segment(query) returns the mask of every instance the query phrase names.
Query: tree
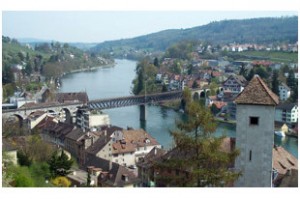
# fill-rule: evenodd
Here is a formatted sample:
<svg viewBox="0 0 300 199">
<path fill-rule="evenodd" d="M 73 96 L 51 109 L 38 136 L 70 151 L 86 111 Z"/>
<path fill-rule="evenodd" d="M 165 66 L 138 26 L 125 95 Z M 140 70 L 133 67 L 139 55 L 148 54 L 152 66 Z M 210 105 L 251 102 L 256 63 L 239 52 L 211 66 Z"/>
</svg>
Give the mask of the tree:
<svg viewBox="0 0 300 199">
<path fill-rule="evenodd" d="M 210 108 L 211 111 L 213 115 L 216 115 L 219 111 L 220 113 L 220 109 L 218 109 L 216 105 L 213 103 Z"/>
<path fill-rule="evenodd" d="M 294 89 L 292 89 L 292 94 L 290 98 L 290 101 L 294 103 L 294 102 L 298 102 L 298 83 L 296 83 L 296 85 Z"/>
<path fill-rule="evenodd" d="M 62 149 L 60 156 L 58 156 L 57 152 L 53 153 L 53 154 L 51 158 L 48 162 L 51 176 L 55 178 L 55 177 L 60 176 L 65 176 L 69 174 L 70 173 L 70 169 L 73 163 L 73 161 L 71 160 L 69 160 L 68 156 L 65 154 L 63 150 Z"/>
<path fill-rule="evenodd" d="M 157 57 L 156 56 L 153 62 L 154 66 L 159 67 L 159 62 Z"/>
<path fill-rule="evenodd" d="M 90 187 L 91 185 L 91 175 L 89 171 L 87 173 L 87 187 Z"/>
<path fill-rule="evenodd" d="M 225 137 L 221 137 L 217 138 L 212 136 L 216 128 L 216 124 L 210 110 L 194 102 L 188 104 L 187 111 L 187 120 L 178 122 L 177 126 L 179 130 L 173 131 L 171 133 L 174 139 L 176 146 L 173 150 L 177 152 L 175 156 L 172 156 L 166 159 L 162 162 L 158 162 L 155 166 L 155 169 L 159 169 L 160 171 L 167 170 L 175 170 L 186 171 L 190 174 L 188 180 L 186 180 L 186 175 L 181 177 L 180 175 L 173 176 L 169 176 L 161 174 L 159 179 L 160 183 L 165 183 L 172 186 L 223 186 L 231 183 L 239 177 L 240 173 L 228 169 L 232 166 L 235 159 L 239 153 L 236 149 L 230 152 L 226 152 L 221 149 L 222 144 Z"/>
<path fill-rule="evenodd" d="M 29 167 L 32 163 L 32 159 L 25 154 L 24 152 L 20 151 L 18 151 L 17 154 L 18 162 L 20 166 L 25 166 Z"/>
<path fill-rule="evenodd" d="M 210 96 L 212 96 L 216 95 L 216 90 L 218 90 L 218 84 L 214 82 L 212 82 L 209 84 L 210 94 L 209 92 Z"/>
<path fill-rule="evenodd" d="M 134 86 L 133 87 L 133 93 L 136 95 L 140 94 L 141 90 L 142 91 L 144 87 L 144 83 L 145 79 L 144 81 L 145 71 L 144 73 L 145 69 L 146 61 L 145 59 L 143 60 L 137 64 L 136 68 L 136 72 L 137 76 L 133 81 Z"/>
<path fill-rule="evenodd" d="M 164 84 L 162 86 L 162 92 L 167 92 L 168 90 L 167 86 Z"/>
<path fill-rule="evenodd" d="M 243 75 L 242 76 L 246 77 L 247 71 L 245 64 L 246 63 L 242 63 L 239 73 L 239 75 Z"/>
<path fill-rule="evenodd" d="M 4 67 L 2 69 L 2 83 L 5 84 L 11 83 L 15 80 L 14 79 L 13 73 L 10 66 L 8 65 L 4 65 Z"/>
<path fill-rule="evenodd" d="M 33 180 L 34 180 L 35 186 L 40 187 L 46 187 L 50 185 L 45 181 L 50 178 L 50 176 L 49 165 L 45 162 L 34 162 L 29 168 L 30 173 Z"/>
<path fill-rule="evenodd" d="M 183 94 L 181 102 L 181 107 L 184 111 L 185 109 L 186 111 L 187 105 L 188 104 L 192 102 L 192 98 L 191 94 L 192 95 L 190 90 L 188 89 L 190 88 L 185 87 L 183 91 Z"/>
<path fill-rule="evenodd" d="M 282 74 L 283 73 L 284 74 L 289 72 L 290 69 L 288 65 L 285 64 L 285 65 L 280 68 Z"/>
<path fill-rule="evenodd" d="M 194 80 L 192 86 L 192 88 L 198 88 L 199 86 L 196 80 Z"/>
<path fill-rule="evenodd" d="M 286 81 L 287 85 L 288 86 L 293 90 L 296 86 L 296 81 L 294 73 L 295 72 L 291 69 L 292 70 L 289 70 L 288 76 Z"/>
<path fill-rule="evenodd" d="M 249 82 L 253 77 L 255 74 L 254 68 L 252 68 L 248 74 L 246 78 Z"/>
<path fill-rule="evenodd" d="M 249 73 L 247 77 L 247 80 L 250 81 L 256 73 L 257 74 L 262 78 L 265 79 L 267 79 L 270 75 L 266 69 L 262 66 L 256 66 L 252 68 Z"/>
<path fill-rule="evenodd" d="M 31 177 L 30 172 L 28 168 L 29 167 L 17 167 L 15 171 L 15 174 L 13 178 L 14 180 L 14 186 L 19 187 L 34 187 L 34 182 L 32 178 Z"/>
<path fill-rule="evenodd" d="M 188 71 L 187 72 L 188 75 L 191 75 L 193 71 L 193 65 L 191 64 L 189 64 L 187 68 Z"/>
<path fill-rule="evenodd" d="M 272 82 L 272 91 L 277 95 L 279 95 L 279 84 L 278 77 L 279 75 L 277 70 L 275 70 L 273 71 Z"/>
<path fill-rule="evenodd" d="M 25 67 L 25 71 L 26 75 L 30 76 L 30 74 L 31 74 L 33 69 L 32 68 L 31 63 L 27 63 Z"/>
</svg>

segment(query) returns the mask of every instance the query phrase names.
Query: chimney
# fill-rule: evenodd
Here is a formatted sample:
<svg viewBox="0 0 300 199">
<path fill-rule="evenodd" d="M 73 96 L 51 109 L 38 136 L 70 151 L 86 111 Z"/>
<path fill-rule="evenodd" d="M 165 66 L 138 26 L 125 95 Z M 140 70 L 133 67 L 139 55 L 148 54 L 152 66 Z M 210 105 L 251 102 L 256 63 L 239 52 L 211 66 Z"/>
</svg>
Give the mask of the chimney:
<svg viewBox="0 0 300 199">
<path fill-rule="evenodd" d="M 112 168 L 112 162 L 113 161 L 109 160 L 109 172 Z"/>
</svg>

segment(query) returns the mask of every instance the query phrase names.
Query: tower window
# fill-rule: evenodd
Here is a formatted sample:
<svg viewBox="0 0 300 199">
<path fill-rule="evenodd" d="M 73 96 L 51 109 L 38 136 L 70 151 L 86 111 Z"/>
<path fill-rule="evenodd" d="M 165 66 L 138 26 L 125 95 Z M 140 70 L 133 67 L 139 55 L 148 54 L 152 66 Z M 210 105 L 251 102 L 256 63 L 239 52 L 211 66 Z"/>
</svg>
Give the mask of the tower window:
<svg viewBox="0 0 300 199">
<path fill-rule="evenodd" d="M 249 120 L 249 124 L 252 125 L 258 125 L 259 123 L 259 117 L 250 117 Z"/>
<path fill-rule="evenodd" d="M 250 150 L 249 153 L 249 161 L 253 160 L 252 159 L 252 150 Z"/>
</svg>

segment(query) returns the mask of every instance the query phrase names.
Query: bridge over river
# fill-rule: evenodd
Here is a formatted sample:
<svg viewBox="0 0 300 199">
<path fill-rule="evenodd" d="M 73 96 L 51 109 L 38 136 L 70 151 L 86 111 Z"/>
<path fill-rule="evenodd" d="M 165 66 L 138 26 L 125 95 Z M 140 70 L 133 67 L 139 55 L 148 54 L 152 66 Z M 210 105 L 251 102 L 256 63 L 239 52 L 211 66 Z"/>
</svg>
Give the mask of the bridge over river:
<svg viewBox="0 0 300 199">
<path fill-rule="evenodd" d="M 155 104 L 161 102 L 170 100 L 181 99 L 182 97 L 182 91 L 176 91 L 172 92 L 168 92 L 145 95 L 141 95 L 122 97 L 103 99 L 91 100 L 85 104 L 81 102 L 65 103 L 47 103 L 35 104 L 30 106 L 26 106 L 18 109 L 14 109 L 2 110 L 2 117 L 7 118 L 11 116 L 16 116 L 22 119 L 26 119 L 30 114 L 39 110 L 41 111 L 50 112 L 56 113 L 62 110 L 64 110 L 70 113 L 75 112 L 78 108 L 87 105 L 91 109 L 97 110 L 101 110 L 121 107 L 130 106 L 141 105 L 141 120 L 145 120 L 145 105 L 151 103 Z"/>
</svg>

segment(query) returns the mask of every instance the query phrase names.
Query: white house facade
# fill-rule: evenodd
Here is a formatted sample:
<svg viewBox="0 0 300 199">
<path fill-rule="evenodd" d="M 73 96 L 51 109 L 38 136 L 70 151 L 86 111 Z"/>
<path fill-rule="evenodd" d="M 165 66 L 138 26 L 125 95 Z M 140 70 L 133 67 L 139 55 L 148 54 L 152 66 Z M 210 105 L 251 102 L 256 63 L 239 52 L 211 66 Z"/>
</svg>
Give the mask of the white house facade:
<svg viewBox="0 0 300 199">
<path fill-rule="evenodd" d="M 287 104 L 281 104 L 276 107 L 275 114 L 275 121 L 285 123 L 289 125 L 293 124 L 298 122 L 298 107 L 296 103 L 289 103 Z"/>
<path fill-rule="evenodd" d="M 286 84 L 282 83 L 279 85 L 279 96 L 281 101 L 285 101 L 289 98 L 291 94 L 291 90 Z"/>
</svg>

